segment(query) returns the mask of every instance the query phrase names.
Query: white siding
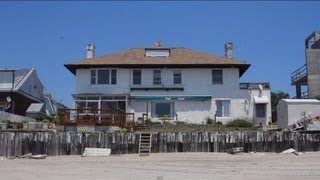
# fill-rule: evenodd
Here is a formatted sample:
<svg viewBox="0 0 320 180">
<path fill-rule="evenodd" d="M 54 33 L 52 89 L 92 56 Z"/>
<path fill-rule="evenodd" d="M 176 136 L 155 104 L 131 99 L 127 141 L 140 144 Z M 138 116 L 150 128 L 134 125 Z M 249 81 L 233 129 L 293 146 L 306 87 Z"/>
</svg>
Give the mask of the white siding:
<svg viewBox="0 0 320 180">
<path fill-rule="evenodd" d="M 256 114 L 255 104 L 253 96 L 259 96 L 259 89 L 250 89 L 252 90 L 245 89 L 241 89 L 239 92 L 239 97 L 245 98 L 241 100 L 241 105 L 240 107 L 244 107 L 244 106 L 248 107 L 247 110 L 248 112 L 246 116 L 244 116 L 254 121 L 257 119 Z M 263 89 L 262 92 L 261 96 L 265 96 L 269 99 L 269 103 L 266 104 L 266 119 L 268 125 L 268 122 L 271 122 L 271 94 L 270 89 Z M 235 111 L 241 111 L 240 108 L 239 109 Z M 240 114 L 239 112 L 235 114 Z"/>
<path fill-rule="evenodd" d="M 317 102 L 313 102 L 309 101 L 309 102 L 303 99 L 299 102 L 299 98 L 298 101 L 294 101 L 288 102 L 285 98 L 284 100 L 280 100 L 277 106 L 277 112 L 278 128 L 288 128 L 286 127 L 295 123 L 295 121 L 296 121 L 304 117 L 304 115 L 308 116 L 311 115 L 312 117 L 320 115 L 320 101 L 316 100 Z"/>
<path fill-rule="evenodd" d="M 129 92 L 129 69 L 117 69 L 117 84 L 113 85 L 109 84 L 103 85 L 96 85 L 98 84 L 92 85 L 90 83 L 90 69 L 77 69 L 76 74 L 76 93 L 95 93 L 116 94 L 124 94 Z"/>
<path fill-rule="evenodd" d="M 178 116 L 178 120 L 180 121 L 184 121 L 190 123 L 206 123 L 206 118 L 209 117 L 213 119 L 214 117 L 214 111 L 211 110 L 213 110 L 212 101 L 208 100 L 210 101 L 178 101 L 175 103 L 175 107 L 176 113 Z"/>
<path fill-rule="evenodd" d="M 182 85 L 173 85 L 173 71 L 178 69 L 161 69 L 161 79 L 162 85 L 153 85 L 153 69 L 142 69 L 141 81 L 141 85 L 133 85 L 136 87 L 159 87 L 163 86 L 168 87 L 184 87 L 184 91 L 135 91 L 131 92 L 131 95 L 191 95 L 212 95 L 220 97 L 230 97 L 234 98 L 238 97 L 239 93 L 238 91 L 239 87 L 239 73 L 238 69 L 223 69 L 224 76 L 223 80 L 224 84 L 220 85 L 212 85 L 212 80 L 211 69 L 181 69 L 182 77 Z M 117 85 L 90 85 L 90 69 L 78 69 L 76 74 L 76 93 L 100 93 L 121 94 L 130 92 L 130 86 L 132 86 L 132 73 L 131 69 L 117 69 Z"/>
<path fill-rule="evenodd" d="M 22 83 L 19 84 L 22 84 L 20 88 L 19 89 L 24 92 L 28 94 L 41 100 L 43 99 L 43 92 L 44 88 L 42 84 L 39 79 L 35 70 L 28 72 L 31 73 L 29 77 Z"/>
<path fill-rule="evenodd" d="M 12 72 L 1 72 L 0 75 L 0 90 L 3 89 L 7 89 L 12 88 Z"/>
<path fill-rule="evenodd" d="M 200 123 L 205 122 L 206 117 L 214 118 L 216 110 L 215 100 L 220 99 L 225 99 L 230 100 L 230 117 L 222 118 L 217 118 L 217 121 L 226 122 L 233 119 L 242 117 L 254 120 L 255 118 L 255 106 L 253 96 L 259 95 L 259 90 L 255 89 L 239 89 L 239 69 L 235 68 L 223 68 L 223 84 L 212 84 L 212 68 L 177 69 L 165 68 L 161 69 L 161 85 L 153 85 L 153 69 L 141 69 L 141 85 L 132 85 L 132 69 L 119 68 L 117 71 L 117 85 L 90 85 L 90 69 L 78 69 L 76 73 L 76 93 L 94 93 L 117 94 L 130 94 L 130 96 L 140 95 L 141 96 L 147 95 L 158 96 L 176 95 L 177 96 L 188 96 L 192 95 L 197 96 L 212 96 L 212 101 L 175 101 L 175 111 L 177 114 L 179 120 L 186 120 L 189 122 Z M 135 118 L 142 116 L 142 113 L 146 113 L 146 102 L 142 101 L 136 101 L 132 100 L 128 105 L 128 110 L 131 112 L 135 112 Z M 163 90 L 151 90 L 147 91 L 143 90 L 138 90 L 130 91 L 130 87 L 183 87 L 184 91 L 171 90 L 167 91 Z M 181 71 L 182 77 L 182 83 L 178 85 L 174 85 L 173 80 L 173 72 L 178 70 Z M 269 102 L 266 107 L 267 108 L 266 115 L 267 122 L 271 120 L 271 103 Z M 269 89 L 264 89 L 261 94 L 268 97 L 271 102 Z M 149 115 L 151 115 L 151 100 L 149 102 Z"/>
<path fill-rule="evenodd" d="M 201 94 L 206 95 L 204 94 L 212 95 L 215 97 L 224 97 L 237 96 L 237 91 L 239 88 L 239 74 L 238 69 L 223 69 L 223 84 L 217 84 L 213 85 L 212 82 L 212 69 L 187 69 L 182 71 L 182 84 L 185 88 L 185 91 L 182 93 L 188 94 L 192 94 L 196 95 Z M 170 79 L 171 81 L 172 83 L 172 79 Z"/>
</svg>

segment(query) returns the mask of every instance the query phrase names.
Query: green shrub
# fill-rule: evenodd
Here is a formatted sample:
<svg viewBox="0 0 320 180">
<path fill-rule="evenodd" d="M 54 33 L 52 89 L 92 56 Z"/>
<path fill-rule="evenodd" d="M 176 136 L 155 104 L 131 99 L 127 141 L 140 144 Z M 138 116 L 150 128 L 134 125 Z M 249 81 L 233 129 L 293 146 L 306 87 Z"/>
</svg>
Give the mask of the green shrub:
<svg viewBox="0 0 320 180">
<path fill-rule="evenodd" d="M 44 119 L 45 121 L 45 119 L 50 121 L 50 123 L 53 119 L 54 118 L 46 115 L 39 115 L 41 116 L 37 116 L 35 119 L 38 121 L 42 121 L 42 123 Z"/>
<path fill-rule="evenodd" d="M 128 129 L 127 128 L 123 128 L 119 127 L 120 128 L 114 131 L 117 132 L 128 132 Z"/>
<path fill-rule="evenodd" d="M 236 119 L 232 121 L 227 123 L 226 126 L 227 127 L 253 127 L 253 123 L 251 122 L 247 119 L 243 119 L 237 118 L 239 119 Z"/>
<path fill-rule="evenodd" d="M 0 121 L 3 123 L 9 124 L 10 122 L 10 120 L 7 120 L 5 119 Z"/>
<path fill-rule="evenodd" d="M 92 131 L 88 130 L 81 130 L 80 133 L 85 134 L 89 134 L 94 133 Z"/>
<path fill-rule="evenodd" d="M 57 117 L 53 119 L 52 122 L 54 122 L 54 123 L 59 125 L 62 124 L 62 119 L 61 121 L 60 117 Z"/>
<path fill-rule="evenodd" d="M 215 120 L 209 117 L 206 117 L 206 124 L 210 125 L 214 124 L 214 122 Z"/>
<path fill-rule="evenodd" d="M 178 125 L 182 125 L 187 123 L 184 121 L 176 121 L 177 126 Z"/>
<path fill-rule="evenodd" d="M 150 126 L 152 122 L 150 119 L 146 119 L 148 120 L 145 120 L 145 124 L 146 126 Z"/>
<path fill-rule="evenodd" d="M 149 127 L 156 125 L 161 125 L 161 122 L 159 121 L 151 121 L 151 119 L 147 119 L 145 122 L 145 124 L 148 128 Z"/>
<path fill-rule="evenodd" d="M 46 119 L 44 119 L 43 118 L 42 123 L 50 123 L 50 120 Z"/>
<path fill-rule="evenodd" d="M 30 121 L 26 119 L 23 119 L 22 122 L 24 124 L 28 123 Z"/>
</svg>

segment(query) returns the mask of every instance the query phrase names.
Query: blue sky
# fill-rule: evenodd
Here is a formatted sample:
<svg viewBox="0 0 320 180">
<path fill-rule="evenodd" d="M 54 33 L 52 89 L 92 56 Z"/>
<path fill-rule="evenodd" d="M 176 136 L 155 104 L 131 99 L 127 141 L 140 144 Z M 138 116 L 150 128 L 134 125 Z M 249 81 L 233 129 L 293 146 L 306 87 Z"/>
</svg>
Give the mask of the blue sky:
<svg viewBox="0 0 320 180">
<path fill-rule="evenodd" d="M 162 40 L 164 46 L 175 46 L 191 48 L 220 56 L 224 56 L 224 43 L 231 40 L 234 44 L 234 58 L 244 60 L 252 64 L 248 71 L 241 78 L 241 82 L 270 82 L 273 91 L 283 90 L 293 96 L 295 92 L 294 87 L 290 85 L 290 74 L 305 63 L 304 39 L 314 31 L 320 31 L 320 15 L 319 10 L 320 2 L 188 2 L 105 2 L 101 1 L 93 2 L 85 2 L 0 2 L 0 56 L 1 68 L 19 68 L 34 67 L 47 90 L 51 92 L 55 98 L 72 107 L 72 95 L 75 91 L 75 77 L 62 64 L 85 58 L 86 54 L 85 45 L 93 42 L 96 46 L 96 56 L 102 55 L 134 47 L 151 47 L 156 40 Z"/>
</svg>

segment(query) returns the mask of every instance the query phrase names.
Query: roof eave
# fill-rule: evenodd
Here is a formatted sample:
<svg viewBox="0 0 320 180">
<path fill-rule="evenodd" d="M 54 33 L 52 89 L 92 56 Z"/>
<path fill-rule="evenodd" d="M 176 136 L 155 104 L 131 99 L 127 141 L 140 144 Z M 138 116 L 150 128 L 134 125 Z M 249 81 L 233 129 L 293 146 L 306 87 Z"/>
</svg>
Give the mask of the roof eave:
<svg viewBox="0 0 320 180">
<path fill-rule="evenodd" d="M 77 67 L 76 69 L 75 65 L 68 64 L 64 64 L 64 65 L 72 74 L 76 75 L 76 71 Z"/>
<path fill-rule="evenodd" d="M 163 67 L 170 68 L 239 68 L 239 77 L 241 77 L 251 65 L 252 64 L 66 64 L 64 65 L 72 74 L 76 75 L 76 69 L 89 68 L 107 67 L 116 68 L 165 68 Z"/>
</svg>

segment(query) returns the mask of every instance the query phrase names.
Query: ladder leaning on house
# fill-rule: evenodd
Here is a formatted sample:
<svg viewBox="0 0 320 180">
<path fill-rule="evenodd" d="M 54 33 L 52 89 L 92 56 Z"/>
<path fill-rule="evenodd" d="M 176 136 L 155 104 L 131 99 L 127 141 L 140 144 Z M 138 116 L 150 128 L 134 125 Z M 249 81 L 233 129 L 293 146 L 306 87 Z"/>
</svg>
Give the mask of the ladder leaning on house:
<svg viewBox="0 0 320 180">
<path fill-rule="evenodd" d="M 151 152 L 151 140 L 152 134 L 150 133 L 143 133 L 143 131 L 140 135 L 139 146 L 139 156 L 149 156 Z"/>
<path fill-rule="evenodd" d="M 307 123 L 309 123 L 315 118 L 313 118 L 309 115 L 310 116 L 306 116 L 294 122 L 296 123 L 293 124 L 288 126 L 287 129 L 290 131 L 294 131 L 302 129 L 305 129 L 307 125 Z"/>
</svg>

